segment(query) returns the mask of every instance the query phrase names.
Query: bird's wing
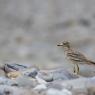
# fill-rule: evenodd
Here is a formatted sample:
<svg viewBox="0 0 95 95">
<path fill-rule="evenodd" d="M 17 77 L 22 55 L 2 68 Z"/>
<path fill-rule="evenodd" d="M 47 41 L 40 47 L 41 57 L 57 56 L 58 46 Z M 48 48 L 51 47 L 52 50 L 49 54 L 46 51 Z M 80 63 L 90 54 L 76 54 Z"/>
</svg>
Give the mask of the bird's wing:
<svg viewBox="0 0 95 95">
<path fill-rule="evenodd" d="M 82 62 L 87 60 L 85 56 L 81 53 L 76 51 L 71 51 L 73 52 L 69 52 L 68 51 L 67 56 L 69 56 L 70 59 L 74 61 L 77 61 Z"/>
</svg>

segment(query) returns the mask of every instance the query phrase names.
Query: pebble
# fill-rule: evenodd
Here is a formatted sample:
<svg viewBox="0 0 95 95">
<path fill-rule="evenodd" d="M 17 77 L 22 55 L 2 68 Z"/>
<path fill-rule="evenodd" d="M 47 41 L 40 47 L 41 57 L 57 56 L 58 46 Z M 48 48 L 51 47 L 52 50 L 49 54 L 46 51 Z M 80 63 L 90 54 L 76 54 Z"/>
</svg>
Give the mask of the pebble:
<svg viewBox="0 0 95 95">
<path fill-rule="evenodd" d="M 59 90 L 52 88 L 48 90 L 47 89 L 46 95 L 72 95 L 72 93 L 68 90 L 67 89 Z"/>
<path fill-rule="evenodd" d="M 32 67 L 34 68 L 29 68 L 22 72 L 25 76 L 29 77 L 34 78 L 36 77 L 39 71 L 39 69 L 35 67 L 36 68 Z"/>
<path fill-rule="evenodd" d="M 56 69 L 53 73 L 53 76 L 54 80 L 67 80 L 79 78 L 77 75 L 72 74 L 63 68 L 62 69 L 58 68 L 60 69 Z"/>
<path fill-rule="evenodd" d="M 2 85 L 0 85 L 0 95 L 40 95 L 35 92 L 29 89 L 20 88 L 8 86 Z"/>
<path fill-rule="evenodd" d="M 44 72 L 39 72 L 37 76 L 47 82 L 52 82 L 53 80 L 53 74 L 52 73 Z"/>
<path fill-rule="evenodd" d="M 86 90 L 88 90 L 88 95 L 95 95 L 95 86 L 91 86 L 93 87 L 90 87 Z"/>
<path fill-rule="evenodd" d="M 27 69 L 28 67 L 24 65 L 20 64 L 12 63 L 14 64 L 5 64 L 4 67 L 4 71 L 7 73 L 15 71 L 21 71 Z"/>
</svg>

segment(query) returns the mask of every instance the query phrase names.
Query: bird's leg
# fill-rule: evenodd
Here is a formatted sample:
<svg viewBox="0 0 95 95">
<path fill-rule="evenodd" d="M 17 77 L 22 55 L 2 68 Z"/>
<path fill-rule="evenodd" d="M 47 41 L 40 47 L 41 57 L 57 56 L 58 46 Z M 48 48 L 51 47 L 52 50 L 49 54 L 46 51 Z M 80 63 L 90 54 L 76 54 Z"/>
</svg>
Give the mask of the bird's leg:
<svg viewBox="0 0 95 95">
<path fill-rule="evenodd" d="M 78 74 L 80 69 L 79 68 L 78 64 L 74 64 L 74 68 L 73 69 L 74 73 Z M 77 65 L 77 69 L 76 67 Z"/>
<path fill-rule="evenodd" d="M 73 72 L 76 73 L 75 64 L 74 65 Z"/>
<path fill-rule="evenodd" d="M 76 64 L 77 68 L 77 74 L 78 74 L 80 69 L 79 68 L 78 64 Z"/>
</svg>

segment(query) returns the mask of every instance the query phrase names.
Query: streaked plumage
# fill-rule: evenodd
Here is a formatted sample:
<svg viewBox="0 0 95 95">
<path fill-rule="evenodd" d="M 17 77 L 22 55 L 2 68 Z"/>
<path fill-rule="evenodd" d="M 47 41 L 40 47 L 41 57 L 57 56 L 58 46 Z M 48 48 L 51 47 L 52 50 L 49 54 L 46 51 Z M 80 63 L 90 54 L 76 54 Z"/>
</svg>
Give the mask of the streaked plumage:
<svg viewBox="0 0 95 95">
<path fill-rule="evenodd" d="M 56 45 L 59 46 L 63 46 L 65 54 L 66 54 L 67 59 L 73 63 L 74 64 L 76 64 L 77 68 L 77 73 L 79 73 L 79 68 L 78 64 L 88 64 L 89 65 L 94 64 L 95 66 L 95 62 L 88 60 L 83 54 L 79 52 L 74 50 L 75 49 L 72 49 L 69 42 L 67 41 L 66 41 L 62 42 L 63 43 Z M 75 65 L 74 68 L 74 72 L 76 72 L 75 69 Z"/>
</svg>

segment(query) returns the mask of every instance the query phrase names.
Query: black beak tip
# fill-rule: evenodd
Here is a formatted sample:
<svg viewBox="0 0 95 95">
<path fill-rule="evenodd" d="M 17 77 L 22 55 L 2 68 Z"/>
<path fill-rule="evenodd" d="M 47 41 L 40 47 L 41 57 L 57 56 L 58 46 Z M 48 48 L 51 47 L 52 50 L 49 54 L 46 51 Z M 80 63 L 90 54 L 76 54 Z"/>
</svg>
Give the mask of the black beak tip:
<svg viewBox="0 0 95 95">
<path fill-rule="evenodd" d="M 56 45 L 59 46 L 61 45 Z"/>
<path fill-rule="evenodd" d="M 57 46 L 63 46 L 59 44 L 58 44 Z"/>
</svg>

